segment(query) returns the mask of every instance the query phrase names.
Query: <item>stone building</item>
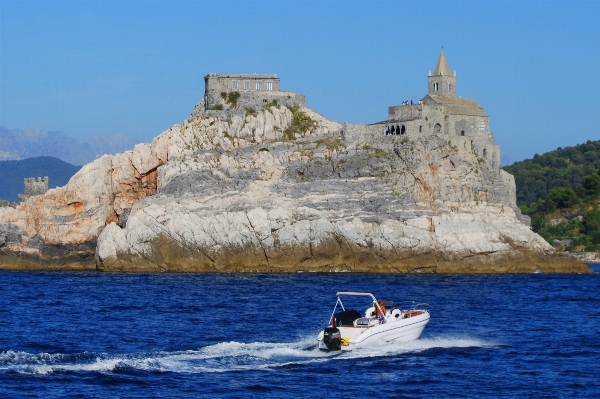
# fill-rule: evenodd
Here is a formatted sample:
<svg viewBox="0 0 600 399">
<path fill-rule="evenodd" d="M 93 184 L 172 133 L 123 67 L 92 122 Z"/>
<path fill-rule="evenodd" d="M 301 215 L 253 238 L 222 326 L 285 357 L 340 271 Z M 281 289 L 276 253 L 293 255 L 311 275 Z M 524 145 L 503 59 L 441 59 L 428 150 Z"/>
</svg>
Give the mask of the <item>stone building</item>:
<svg viewBox="0 0 600 399">
<path fill-rule="evenodd" d="M 44 177 L 30 178 L 24 178 L 24 193 L 18 195 L 19 201 L 22 202 L 26 201 L 30 196 L 43 195 L 48 191 L 48 184 L 49 180 L 48 175 Z"/>
<path fill-rule="evenodd" d="M 500 150 L 493 137 L 493 133 L 489 129 L 489 117 L 475 100 L 457 97 L 457 79 L 456 72 L 451 73 L 443 50 L 438 59 L 434 72 L 428 74 L 428 92 L 422 99 L 415 104 L 406 103 L 388 108 L 388 120 L 383 122 L 370 125 L 356 125 L 346 124 L 344 128 L 344 137 L 351 141 L 365 141 L 367 135 L 373 138 L 384 136 L 423 135 L 442 135 L 450 137 L 462 137 L 470 140 L 474 149 L 492 170 L 500 167 Z"/>
<path fill-rule="evenodd" d="M 305 96 L 294 92 L 280 91 L 280 78 L 275 74 L 222 74 L 210 73 L 204 77 L 205 83 L 205 93 L 203 106 L 205 110 L 210 110 L 219 105 L 228 106 L 223 93 L 228 94 L 236 91 L 240 94 L 239 101 L 244 103 L 247 106 L 256 106 L 271 102 L 276 99 L 282 105 L 305 104 Z"/>
</svg>

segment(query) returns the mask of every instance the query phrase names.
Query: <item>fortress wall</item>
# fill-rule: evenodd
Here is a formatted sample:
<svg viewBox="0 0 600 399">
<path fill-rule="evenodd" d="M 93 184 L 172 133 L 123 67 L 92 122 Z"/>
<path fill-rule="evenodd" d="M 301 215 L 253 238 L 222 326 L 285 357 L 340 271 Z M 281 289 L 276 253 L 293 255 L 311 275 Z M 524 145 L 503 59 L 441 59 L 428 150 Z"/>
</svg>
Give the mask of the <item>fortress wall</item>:
<svg viewBox="0 0 600 399">
<path fill-rule="evenodd" d="M 441 124 L 441 129 L 440 134 L 449 134 L 449 109 L 447 106 L 435 105 L 424 105 L 422 113 L 423 117 L 421 121 L 423 124 L 423 134 L 434 134 L 436 124 Z"/>
<path fill-rule="evenodd" d="M 272 91 L 280 91 L 280 80 L 276 74 L 233 74 L 229 75 L 225 74 L 210 74 L 205 77 L 205 93 L 212 91 L 216 91 L 220 93 L 222 91 L 256 91 L 256 82 L 262 83 L 260 91 L 267 91 L 267 83 L 272 83 Z M 245 89 L 245 82 L 249 82 L 249 88 Z M 237 88 L 234 88 L 234 82 L 237 82 Z"/>
<path fill-rule="evenodd" d="M 421 133 L 418 132 L 419 124 L 424 121 L 417 120 L 415 121 L 410 121 L 392 123 L 394 126 L 398 126 L 405 125 L 407 132 L 403 135 L 385 135 L 385 127 L 393 125 L 390 123 L 381 123 L 370 125 L 345 123 L 342 130 L 342 137 L 347 142 L 356 145 L 367 144 L 383 148 L 393 144 L 404 137 L 412 137 L 425 136 L 433 134 L 424 131 Z M 470 151 L 474 151 L 478 158 L 485 162 L 480 166 L 487 169 L 493 175 L 497 175 L 500 167 L 500 147 L 493 139 L 490 132 L 487 138 L 481 139 L 474 137 L 451 135 L 444 133 L 442 128 L 441 136 L 446 136 L 453 144 L 462 146 Z M 439 117 L 429 122 L 433 123 L 441 119 Z"/>
<path fill-rule="evenodd" d="M 351 124 L 346 122 L 343 126 L 342 131 L 342 138 L 347 142 L 351 144 L 369 144 L 384 141 L 381 139 L 385 138 L 385 128 L 386 124 L 375 124 L 371 125 L 357 124 Z"/>
<path fill-rule="evenodd" d="M 489 137 L 489 118 L 487 117 L 463 115 L 452 115 L 450 119 L 450 126 L 449 130 L 451 135 L 461 136 L 461 131 L 464 131 L 464 136 L 475 138 L 479 140 L 487 140 Z"/>
<path fill-rule="evenodd" d="M 393 106 L 388 108 L 388 120 L 395 120 L 406 121 L 421 118 L 422 114 L 422 105 L 416 105 L 407 105 Z"/>
<path fill-rule="evenodd" d="M 48 190 L 48 186 L 49 180 L 48 175 L 44 177 L 30 178 L 24 178 L 24 193 L 18 195 L 19 201 L 22 202 L 27 200 L 31 196 L 44 195 Z"/>
<path fill-rule="evenodd" d="M 280 104 L 290 106 L 296 104 L 304 106 L 305 104 L 305 95 L 299 94 L 294 92 L 282 91 L 237 91 L 241 94 L 238 102 L 244 102 L 244 106 L 247 107 L 259 108 L 266 103 L 277 100 Z M 205 97 L 205 106 L 207 110 L 217 105 L 222 104 L 227 107 L 228 106 L 224 101 L 221 95 L 221 91 L 209 91 Z"/>
</svg>

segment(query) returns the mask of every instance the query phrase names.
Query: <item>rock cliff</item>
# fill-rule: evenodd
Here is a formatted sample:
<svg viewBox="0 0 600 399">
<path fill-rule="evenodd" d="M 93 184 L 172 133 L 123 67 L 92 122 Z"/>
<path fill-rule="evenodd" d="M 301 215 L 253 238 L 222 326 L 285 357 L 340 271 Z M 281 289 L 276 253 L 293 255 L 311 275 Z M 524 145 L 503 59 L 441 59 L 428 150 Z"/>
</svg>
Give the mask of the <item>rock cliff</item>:
<svg viewBox="0 0 600 399">
<path fill-rule="evenodd" d="M 514 201 L 514 179 L 502 170 L 490 170 L 467 137 L 421 136 L 383 136 L 361 141 L 347 139 L 348 127 L 328 120 L 308 108 L 274 106 L 259 110 L 239 107 L 233 112 L 195 110 L 190 119 L 162 133 L 150 144 L 137 144 L 133 150 L 113 156 L 107 155 L 83 167 L 67 185 L 31 199 L 16 208 L 0 208 L 0 262 L 3 268 L 96 269 L 110 271 L 331 271 L 398 272 L 590 272 L 582 263 L 553 254 L 553 248 L 521 222 Z"/>
</svg>

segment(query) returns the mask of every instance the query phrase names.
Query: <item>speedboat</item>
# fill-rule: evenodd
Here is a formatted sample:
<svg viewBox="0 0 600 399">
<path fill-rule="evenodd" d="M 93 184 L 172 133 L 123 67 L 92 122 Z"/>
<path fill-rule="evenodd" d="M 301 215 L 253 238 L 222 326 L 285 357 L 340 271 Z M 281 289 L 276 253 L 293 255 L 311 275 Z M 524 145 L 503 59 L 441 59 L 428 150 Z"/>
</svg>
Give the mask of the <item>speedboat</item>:
<svg viewBox="0 0 600 399">
<path fill-rule="evenodd" d="M 430 318 L 426 303 L 417 303 L 413 301 L 404 301 L 396 303 L 388 300 L 377 300 L 373 294 L 364 292 L 336 292 L 337 300 L 328 326 L 318 334 L 318 348 L 325 351 L 349 351 L 362 346 L 378 345 L 394 341 L 410 341 L 419 338 Z M 369 297 L 370 301 L 363 315 L 357 310 L 345 309 L 341 296 L 360 296 Z M 341 309 L 338 312 L 338 305 Z"/>
</svg>

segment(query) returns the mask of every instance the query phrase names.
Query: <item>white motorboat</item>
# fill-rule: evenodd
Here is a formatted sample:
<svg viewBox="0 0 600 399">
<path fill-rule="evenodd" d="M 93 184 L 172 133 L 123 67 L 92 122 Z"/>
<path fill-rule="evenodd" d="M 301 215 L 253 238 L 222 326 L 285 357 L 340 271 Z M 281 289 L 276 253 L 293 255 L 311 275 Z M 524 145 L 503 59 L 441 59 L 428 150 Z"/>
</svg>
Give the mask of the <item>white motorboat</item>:
<svg viewBox="0 0 600 399">
<path fill-rule="evenodd" d="M 377 300 L 373 294 L 362 292 L 337 292 L 337 300 L 331 318 L 329 326 L 319 333 L 318 340 L 319 349 L 327 351 L 349 351 L 360 346 L 377 345 L 393 341 L 409 341 L 419 338 L 430 318 L 426 303 L 417 303 L 413 301 L 405 301 L 397 303 L 387 300 Z M 341 299 L 342 296 L 361 296 L 370 297 L 371 301 L 363 315 L 355 310 L 346 309 Z M 342 310 L 337 312 L 339 306 Z"/>
</svg>

